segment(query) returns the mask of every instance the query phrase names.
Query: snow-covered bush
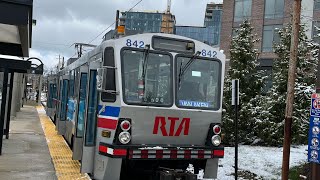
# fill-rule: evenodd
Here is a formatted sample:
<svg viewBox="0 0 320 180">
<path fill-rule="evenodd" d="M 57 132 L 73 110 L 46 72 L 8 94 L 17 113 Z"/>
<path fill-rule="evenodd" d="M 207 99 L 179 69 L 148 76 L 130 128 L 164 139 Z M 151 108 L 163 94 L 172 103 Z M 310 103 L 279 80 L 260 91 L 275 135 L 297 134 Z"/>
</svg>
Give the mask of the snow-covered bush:
<svg viewBox="0 0 320 180">
<path fill-rule="evenodd" d="M 239 121 L 239 138 L 240 142 L 250 144 L 259 138 L 259 144 L 277 146 L 283 144 L 284 121 L 286 102 L 288 71 L 289 63 L 292 26 L 289 24 L 279 30 L 280 42 L 274 45 L 274 51 L 277 56 L 273 63 L 273 69 L 272 76 L 273 82 L 272 87 L 266 94 L 262 94 L 263 82 L 266 77 L 262 77 L 262 72 L 257 71 L 258 62 L 257 59 L 257 50 L 253 48 L 256 41 L 252 33 L 253 29 L 248 21 L 244 21 L 236 31 L 237 35 L 233 37 L 230 50 L 231 67 L 226 77 L 224 92 L 224 99 L 223 103 L 225 111 L 223 115 L 223 125 L 225 134 L 225 144 L 233 144 L 234 140 L 234 110 L 231 104 L 231 79 L 240 79 L 240 98 Z M 318 59 L 318 51 L 319 45 L 308 39 L 305 33 L 305 26 L 301 25 L 299 36 L 299 40 L 296 78 L 295 87 L 295 95 L 292 130 L 292 142 L 296 144 L 302 144 L 307 142 L 309 119 L 310 98 L 315 88 Z"/>
<path fill-rule="evenodd" d="M 239 79 L 240 87 L 240 100 L 241 104 L 239 108 L 239 141 L 246 143 L 252 143 L 257 134 L 254 130 L 257 128 L 257 119 L 255 118 L 257 109 L 260 109 L 259 102 L 263 86 L 263 82 L 262 73 L 257 70 L 258 63 L 257 59 L 258 55 L 258 50 L 254 48 L 254 43 L 258 41 L 258 40 L 254 38 L 253 29 L 247 20 L 240 25 L 240 28 L 236 29 L 236 35 L 232 39 L 230 50 L 230 64 L 231 68 L 229 70 L 225 80 L 224 93 L 224 99 L 223 104 L 226 111 L 223 115 L 223 124 L 225 136 L 225 143 L 229 143 L 232 144 L 234 140 L 234 110 L 231 104 L 231 79 Z"/>
<path fill-rule="evenodd" d="M 284 123 L 286 102 L 287 88 L 288 71 L 290 55 L 290 46 L 291 42 L 292 26 L 289 24 L 279 31 L 280 38 L 280 42 L 274 45 L 274 50 L 278 57 L 274 60 L 273 67 L 273 85 L 267 96 L 263 97 L 265 103 L 263 104 L 265 112 L 268 112 L 268 118 L 258 117 L 261 121 L 259 129 L 262 129 L 259 135 L 263 140 L 263 141 L 269 145 L 280 145 L 283 141 Z M 318 44 L 311 42 L 313 41 L 308 40 L 305 34 L 305 27 L 302 25 L 300 29 L 299 38 L 297 68 L 295 86 L 295 95 L 292 130 L 292 139 L 293 143 L 301 144 L 307 142 L 309 115 L 310 100 L 311 94 L 314 92 L 316 79 L 317 65 Z"/>
</svg>

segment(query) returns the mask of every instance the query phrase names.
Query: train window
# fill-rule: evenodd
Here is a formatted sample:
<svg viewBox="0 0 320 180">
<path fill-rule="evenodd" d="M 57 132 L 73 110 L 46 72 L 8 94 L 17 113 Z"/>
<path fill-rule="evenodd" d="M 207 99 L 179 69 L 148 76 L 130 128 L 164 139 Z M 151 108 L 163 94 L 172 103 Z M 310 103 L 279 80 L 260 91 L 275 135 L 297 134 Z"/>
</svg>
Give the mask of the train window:
<svg viewBox="0 0 320 180">
<path fill-rule="evenodd" d="M 191 57 L 178 56 L 176 58 L 176 75 L 176 105 L 179 107 L 197 109 L 207 109 L 216 110 L 220 108 L 220 100 L 221 78 L 221 65 L 220 61 L 214 59 L 204 58 L 197 58 L 192 62 L 190 64 Z"/>
<path fill-rule="evenodd" d="M 115 69 L 112 68 L 108 68 L 107 73 L 105 78 L 104 76 L 104 81 L 106 81 L 106 84 L 105 89 L 107 90 L 116 91 L 115 74 Z M 114 49 L 111 47 L 107 47 L 104 52 L 104 60 L 103 65 L 107 67 L 113 67 L 115 66 L 114 57 Z M 103 92 L 102 91 L 101 96 L 102 101 L 107 102 L 115 102 L 116 100 L 116 94 L 115 94 Z"/>
<path fill-rule="evenodd" d="M 124 102 L 127 104 L 145 105 L 162 106 L 171 106 L 173 102 L 172 93 L 172 58 L 170 54 L 153 51 L 126 49 L 122 50 L 122 70 L 123 90 Z"/>
<path fill-rule="evenodd" d="M 53 84 L 51 96 L 52 96 L 52 101 L 53 105 L 52 103 L 52 108 L 56 107 L 54 106 L 57 98 L 57 85 L 55 84 Z"/>
<path fill-rule="evenodd" d="M 48 96 L 47 101 L 47 106 L 48 108 L 52 108 L 52 95 L 51 97 L 52 91 L 52 86 L 54 86 L 50 83 L 48 87 L 47 98 Z"/>
<path fill-rule="evenodd" d="M 62 80 L 59 80 L 59 91 L 58 95 L 59 99 L 58 97 L 59 102 L 57 106 L 58 113 L 58 117 L 61 118 L 62 114 L 61 116 L 61 105 L 63 104 L 60 103 L 62 99 L 62 93 L 63 89 Z"/>
<path fill-rule="evenodd" d="M 48 108 L 53 108 L 54 106 L 53 107 L 54 98 L 57 98 L 55 97 L 56 91 L 56 85 L 51 83 L 49 84 L 48 99 Z"/>
<path fill-rule="evenodd" d="M 96 117 L 97 111 L 97 99 L 96 78 L 97 72 L 96 70 L 92 70 L 91 69 L 90 74 L 89 91 L 88 96 L 87 121 L 86 131 L 85 146 L 93 146 L 95 145 L 96 125 L 97 115 Z"/>
<path fill-rule="evenodd" d="M 87 73 L 81 73 L 80 81 L 79 96 L 78 113 L 77 125 L 76 132 L 76 136 L 79 138 L 83 137 L 84 129 L 84 122 L 85 112 L 86 102 L 86 98 L 87 92 L 86 94 L 87 77 Z"/>
<path fill-rule="evenodd" d="M 115 66 L 114 57 L 114 51 L 113 47 L 108 47 L 105 49 L 104 56 L 104 61 L 103 65 L 106 66 L 113 67 Z"/>
<path fill-rule="evenodd" d="M 77 97 L 78 97 L 79 83 L 80 85 L 79 81 L 80 82 L 79 80 L 80 76 L 80 67 L 79 67 L 75 69 L 75 73 L 74 78 L 75 76 L 74 81 L 74 96 Z"/>
<path fill-rule="evenodd" d="M 69 76 L 70 76 L 69 79 L 69 97 L 73 97 L 74 95 L 74 77 L 75 79 L 74 74 L 75 76 L 74 70 L 72 70 Z"/>
<path fill-rule="evenodd" d="M 75 108 L 74 91 L 74 86 L 75 82 L 74 80 L 74 76 L 75 74 L 73 69 L 69 75 L 69 94 L 68 98 L 67 115 L 67 120 L 69 121 L 73 121 L 73 119 Z"/>
<path fill-rule="evenodd" d="M 68 96 L 68 80 L 64 79 L 63 82 L 62 86 L 61 87 L 61 114 L 60 119 L 61 121 L 65 121 L 66 119 L 67 102 Z"/>
</svg>

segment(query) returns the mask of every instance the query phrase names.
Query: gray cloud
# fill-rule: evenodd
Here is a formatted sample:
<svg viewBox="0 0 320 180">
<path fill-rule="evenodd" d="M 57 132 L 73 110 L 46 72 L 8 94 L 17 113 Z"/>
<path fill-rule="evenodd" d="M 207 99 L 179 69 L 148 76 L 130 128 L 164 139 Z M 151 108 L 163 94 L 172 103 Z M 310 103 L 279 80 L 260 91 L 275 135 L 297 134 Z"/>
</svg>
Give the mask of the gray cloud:
<svg viewBox="0 0 320 180">
<path fill-rule="evenodd" d="M 114 20 L 115 10 L 121 8 L 125 4 L 132 4 L 133 0 L 118 0 L 114 1 L 106 0 L 93 0 L 89 1 L 79 0 L 53 0 L 55 1 L 49 0 L 40 0 L 35 2 L 35 8 L 34 6 L 35 15 L 40 19 L 38 20 L 49 19 L 66 20 L 77 19 L 86 20 L 97 21 L 101 23 L 105 23 L 106 21 Z"/>
<path fill-rule="evenodd" d="M 31 56 L 42 56 L 44 62 L 51 66 L 57 63 L 56 55 L 60 54 L 66 57 L 70 57 L 74 55 L 75 51 L 70 45 L 75 42 L 82 42 L 87 43 L 95 37 L 115 21 L 116 10 L 125 11 L 129 9 L 140 0 L 34 0 L 34 16 L 33 18 L 37 20 L 37 25 L 33 27 L 33 38 Z M 177 25 L 193 25 L 202 26 L 203 24 L 204 14 L 206 3 L 211 1 L 209 0 L 172 0 L 172 13 L 176 15 Z M 138 11 L 166 11 L 166 0 L 144 0 L 133 10 Z M 91 43 L 98 44 L 101 42 L 102 35 Z M 212 0 L 216 2 L 220 2 L 223 0 Z"/>
</svg>

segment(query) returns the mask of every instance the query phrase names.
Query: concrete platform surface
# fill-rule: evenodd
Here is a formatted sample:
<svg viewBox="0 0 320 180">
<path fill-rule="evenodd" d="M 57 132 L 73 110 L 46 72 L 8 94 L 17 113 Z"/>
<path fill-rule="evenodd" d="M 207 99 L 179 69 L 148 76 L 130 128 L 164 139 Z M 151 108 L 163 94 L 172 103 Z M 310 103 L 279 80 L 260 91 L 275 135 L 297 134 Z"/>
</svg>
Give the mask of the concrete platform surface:
<svg viewBox="0 0 320 180">
<path fill-rule="evenodd" d="M 52 161 L 47 144 L 44 133 L 42 129 L 38 114 L 36 108 L 32 106 L 24 106 L 21 111 L 17 113 L 17 117 L 11 119 L 9 139 L 3 139 L 3 147 L 2 154 L 0 157 L 0 180 L 20 180 L 24 179 L 47 180 L 55 180 L 57 179 Z"/>
</svg>

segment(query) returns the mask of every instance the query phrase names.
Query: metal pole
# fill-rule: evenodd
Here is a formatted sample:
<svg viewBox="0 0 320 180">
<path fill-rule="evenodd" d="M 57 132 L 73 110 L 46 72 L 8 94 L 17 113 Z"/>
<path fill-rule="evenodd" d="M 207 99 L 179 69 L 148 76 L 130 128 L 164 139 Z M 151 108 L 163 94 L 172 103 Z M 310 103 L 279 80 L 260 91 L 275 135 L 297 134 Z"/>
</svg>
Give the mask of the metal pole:
<svg viewBox="0 0 320 180">
<path fill-rule="evenodd" d="M 233 80 L 232 81 L 232 105 L 234 106 L 235 110 L 235 119 L 234 123 L 235 131 L 235 180 L 239 179 L 238 178 L 238 114 L 239 96 L 239 80 L 237 79 Z"/>
<path fill-rule="evenodd" d="M 238 98 L 236 98 L 235 101 L 235 180 L 239 179 L 238 178 Z M 238 97 L 238 87 L 236 83 L 236 97 Z"/>
<path fill-rule="evenodd" d="M 7 116 L 6 125 L 6 129 L 5 136 L 6 134 L 6 139 L 9 139 L 9 134 L 10 122 L 11 114 L 12 98 L 13 90 L 14 76 L 14 72 L 11 72 L 10 79 L 9 95 L 8 97 L 9 97 L 8 101 Z"/>
<path fill-rule="evenodd" d="M 114 31 L 115 38 L 118 38 L 119 36 L 118 32 L 119 22 L 120 12 L 118 9 L 116 12 L 116 18 L 115 29 L 115 33 Z"/>
<path fill-rule="evenodd" d="M 116 12 L 116 18 L 115 29 L 116 31 L 119 25 L 119 20 L 120 12 L 118 9 Z"/>
<path fill-rule="evenodd" d="M 292 33 L 291 40 L 290 55 L 289 68 L 288 73 L 287 96 L 286 102 L 285 119 L 284 135 L 283 150 L 282 173 L 282 180 L 288 180 L 289 172 L 290 151 L 291 137 L 292 118 L 293 112 L 294 94 L 294 90 L 296 75 L 296 65 L 298 49 L 299 37 L 300 22 L 301 4 L 301 0 L 294 0 L 293 7 L 293 12 Z"/>
<path fill-rule="evenodd" d="M 6 69 L 5 68 L 3 81 L 2 98 L 1 105 L 0 122 L 0 156 L 2 153 L 2 146 L 4 125 L 5 112 L 6 108 L 7 94 L 8 75 L 8 70 Z"/>
<path fill-rule="evenodd" d="M 42 84 L 43 75 L 39 75 L 39 79 L 38 92 L 38 97 L 37 101 L 38 105 L 41 105 L 41 98 L 42 88 L 43 84 L 42 86 L 43 82 Z"/>
</svg>

